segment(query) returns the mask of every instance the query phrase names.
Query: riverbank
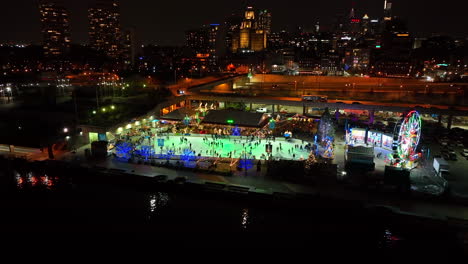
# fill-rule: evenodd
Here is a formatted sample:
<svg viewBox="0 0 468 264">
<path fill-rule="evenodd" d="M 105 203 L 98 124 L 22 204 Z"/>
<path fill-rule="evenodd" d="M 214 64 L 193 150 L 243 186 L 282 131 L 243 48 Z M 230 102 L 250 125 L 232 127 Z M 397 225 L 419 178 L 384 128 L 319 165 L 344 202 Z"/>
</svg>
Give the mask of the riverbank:
<svg viewBox="0 0 468 264">
<path fill-rule="evenodd" d="M 263 178 L 235 177 L 226 177 L 200 174 L 144 165 L 121 163 L 116 163 L 109 160 L 105 162 L 94 163 L 76 163 L 61 161 L 49 161 L 41 162 L 41 167 L 57 169 L 65 173 L 73 172 L 72 182 L 87 181 L 91 180 L 103 184 L 109 184 L 127 186 L 135 188 L 143 187 L 157 190 L 182 193 L 205 194 L 228 199 L 240 199 L 252 201 L 260 200 L 267 201 L 310 201 L 318 199 L 324 199 L 356 204 L 364 208 L 384 210 L 390 213 L 417 219 L 426 219 L 438 224 L 468 229 L 468 208 L 464 200 L 456 204 L 451 204 L 439 198 L 415 197 L 394 193 L 383 193 L 378 190 L 365 192 L 361 190 L 353 190 L 348 186 L 336 184 L 317 186 L 310 186 L 276 181 Z M 92 175 L 90 179 L 87 175 Z"/>
<path fill-rule="evenodd" d="M 175 221 L 174 233 L 185 230 L 205 236 L 205 231 L 214 236 L 214 232 L 224 232 L 225 223 L 212 222 L 211 217 L 218 218 L 218 209 L 235 207 L 247 219 L 239 231 L 248 226 L 249 219 L 255 211 L 266 211 L 273 215 L 274 223 L 269 232 L 277 228 L 299 231 L 307 227 L 322 233 L 322 227 L 327 229 L 326 234 L 318 235 L 324 239 L 337 236 L 333 230 L 356 236 L 370 225 L 386 226 L 399 240 L 411 236 L 415 239 L 439 240 L 446 239 L 442 234 L 460 234 L 457 245 L 467 245 L 466 233 L 462 226 L 441 218 L 406 214 L 378 204 L 356 199 L 352 197 L 347 198 L 331 195 L 323 190 L 312 192 L 284 192 L 260 191 L 250 186 L 240 186 L 228 183 L 223 184 L 212 181 L 197 182 L 181 177 L 175 178 L 153 177 L 127 172 L 98 167 L 86 167 L 64 161 L 50 161 L 30 163 L 18 160 L 1 160 L 0 162 L 10 174 L 9 180 L 1 182 L 14 188 L 13 197 L 27 196 L 27 200 L 36 201 L 38 193 L 42 198 L 36 202 L 42 206 L 50 207 L 48 199 L 53 198 L 53 203 L 58 203 L 59 208 L 54 214 L 64 211 L 71 216 L 65 220 L 76 224 L 71 230 L 65 230 L 70 223 L 54 223 L 61 229 L 52 229 L 56 232 L 95 232 L 100 233 L 104 230 L 122 232 L 122 227 L 129 232 L 137 232 L 142 239 L 151 238 L 147 229 L 165 232 L 164 225 L 172 225 L 168 221 Z M 159 210 L 155 218 L 169 210 L 178 217 L 158 221 L 156 228 L 153 223 L 142 225 L 132 217 L 133 211 L 148 207 L 150 211 Z M 127 198 L 114 198 L 115 192 L 140 196 L 148 193 L 144 204 L 127 202 Z M 254 231 L 248 236 L 256 241 L 262 241 L 268 245 L 278 238 L 268 232 L 256 235 Z M 188 201 L 200 201 L 214 205 L 208 212 L 198 210 L 199 204 L 187 205 Z M 167 199 L 182 199 L 182 204 L 177 205 L 162 206 Z M 307 221 L 296 227 L 297 215 L 302 215 Z M 256 228 L 263 228 L 262 215 L 256 222 Z M 205 221 L 213 225 L 220 224 L 219 229 L 208 225 Z M 1 197 L 8 197 L 8 192 L 2 191 Z M 8 219 L 15 214 L 6 214 Z M 127 218 L 134 219 L 127 224 Z M 281 216 L 276 216 L 277 212 L 281 212 Z M 82 223 L 82 218 L 89 222 Z M 18 199 L 25 201 L 24 197 Z M 205 216 L 197 214 L 210 214 Z M 2 175 L 2 180 L 7 179 Z"/>
</svg>

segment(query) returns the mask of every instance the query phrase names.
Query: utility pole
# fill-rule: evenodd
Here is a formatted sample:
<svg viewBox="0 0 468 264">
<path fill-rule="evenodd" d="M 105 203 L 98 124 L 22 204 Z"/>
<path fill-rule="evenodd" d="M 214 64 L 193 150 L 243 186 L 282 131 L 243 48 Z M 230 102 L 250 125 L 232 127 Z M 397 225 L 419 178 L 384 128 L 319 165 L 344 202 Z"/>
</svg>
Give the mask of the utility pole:
<svg viewBox="0 0 468 264">
<path fill-rule="evenodd" d="M 73 90 L 74 105 L 75 111 L 75 115 L 76 125 L 78 125 L 78 113 L 77 106 L 76 91 L 76 87 L 74 87 Z"/>
<path fill-rule="evenodd" d="M 98 110 L 99 108 L 99 100 L 98 91 L 99 87 L 97 85 L 96 87 L 96 105 Z"/>
</svg>

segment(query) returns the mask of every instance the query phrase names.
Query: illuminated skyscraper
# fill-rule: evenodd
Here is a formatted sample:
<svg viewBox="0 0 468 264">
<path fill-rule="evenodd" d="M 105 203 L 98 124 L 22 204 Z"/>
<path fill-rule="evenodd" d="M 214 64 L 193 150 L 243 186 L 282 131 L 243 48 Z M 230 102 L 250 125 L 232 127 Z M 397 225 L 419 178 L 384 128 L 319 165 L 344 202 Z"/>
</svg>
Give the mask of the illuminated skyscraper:
<svg viewBox="0 0 468 264">
<path fill-rule="evenodd" d="M 194 53 L 207 53 L 208 51 L 209 36 L 207 31 L 203 28 L 199 29 L 195 29 L 186 31 L 186 45 L 193 50 Z"/>
<path fill-rule="evenodd" d="M 95 5 L 94 5 L 88 9 L 88 15 L 90 27 L 89 34 L 89 39 L 91 47 L 99 51 L 103 52 L 108 56 L 115 59 L 121 57 L 121 39 L 120 14 L 119 5 L 116 0 L 97 0 Z"/>
<path fill-rule="evenodd" d="M 355 10 L 353 7 L 350 12 L 349 19 L 349 32 L 354 33 L 359 33 L 360 31 L 360 25 L 361 21 L 356 15 Z"/>
<path fill-rule="evenodd" d="M 208 28 L 208 51 L 210 55 L 210 60 L 209 58 L 210 65 L 216 65 L 217 63 L 218 58 L 217 53 L 217 42 L 220 25 L 218 24 L 210 24 Z"/>
<path fill-rule="evenodd" d="M 232 42 L 232 52 L 238 52 L 239 50 L 246 51 L 262 51 L 266 48 L 267 40 L 267 31 L 259 26 L 258 22 L 255 18 L 255 10 L 251 7 L 247 7 L 247 8 L 244 14 L 244 18 L 242 22 L 238 31 L 233 35 Z"/>
<path fill-rule="evenodd" d="M 264 30 L 268 36 L 272 31 L 271 30 L 272 19 L 271 12 L 270 12 L 267 10 L 261 10 L 260 12 L 259 10 L 258 21 L 258 29 Z"/>
<path fill-rule="evenodd" d="M 384 3 L 384 20 L 387 21 L 392 20 L 392 3 L 387 1 L 388 0 L 385 0 Z"/>
<path fill-rule="evenodd" d="M 68 11 L 63 6 L 60 2 L 56 1 L 39 1 L 39 5 L 40 17 L 42 25 L 42 30 L 44 45 L 44 55 L 50 58 L 59 57 L 67 53 L 70 47 L 69 17 Z"/>
<path fill-rule="evenodd" d="M 122 39 L 123 51 L 122 55 L 124 64 L 127 66 L 134 66 L 135 63 L 136 51 L 135 28 L 127 28 L 123 33 Z"/>
<path fill-rule="evenodd" d="M 207 58 L 210 66 L 214 66 L 217 64 L 218 56 L 217 52 L 218 46 L 218 36 L 220 24 L 209 24 L 202 27 L 203 28 L 186 31 L 186 44 L 197 56 Z"/>
</svg>

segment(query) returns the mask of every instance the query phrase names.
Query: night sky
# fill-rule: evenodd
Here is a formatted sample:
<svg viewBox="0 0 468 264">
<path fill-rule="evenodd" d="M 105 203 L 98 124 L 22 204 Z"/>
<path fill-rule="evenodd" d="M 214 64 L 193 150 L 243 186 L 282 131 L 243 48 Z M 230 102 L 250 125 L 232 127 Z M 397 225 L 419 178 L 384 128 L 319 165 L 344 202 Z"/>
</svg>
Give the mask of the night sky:
<svg viewBox="0 0 468 264">
<path fill-rule="evenodd" d="M 135 26 L 139 40 L 143 43 L 154 43 L 162 45 L 179 45 L 184 43 L 184 31 L 191 28 L 197 27 L 205 23 L 222 23 L 229 14 L 241 9 L 246 1 L 239 0 L 235 1 L 207 0 L 183 1 L 177 0 L 171 1 L 149 0 L 121 0 L 122 27 Z M 426 1 L 422 0 L 393 0 L 393 14 L 407 19 L 411 32 L 437 33 L 444 32 L 459 36 L 468 36 L 468 23 L 465 14 L 468 7 L 468 1 L 462 0 Z M 297 25 L 312 26 L 317 18 L 325 25 L 331 23 L 337 13 L 349 13 L 353 0 L 297 0 L 293 1 L 261 0 L 251 1 L 255 8 L 265 8 L 271 10 L 273 18 L 273 30 L 290 29 Z M 1 0 L 2 13 L 0 19 L 0 42 L 9 41 L 27 43 L 41 43 L 39 16 L 36 0 Z M 93 0 L 63 0 L 71 15 L 72 41 L 76 43 L 87 43 L 87 13 L 88 3 Z M 372 18 L 382 16 L 383 0 L 356 0 L 354 5 L 359 15 L 366 13 Z"/>
</svg>

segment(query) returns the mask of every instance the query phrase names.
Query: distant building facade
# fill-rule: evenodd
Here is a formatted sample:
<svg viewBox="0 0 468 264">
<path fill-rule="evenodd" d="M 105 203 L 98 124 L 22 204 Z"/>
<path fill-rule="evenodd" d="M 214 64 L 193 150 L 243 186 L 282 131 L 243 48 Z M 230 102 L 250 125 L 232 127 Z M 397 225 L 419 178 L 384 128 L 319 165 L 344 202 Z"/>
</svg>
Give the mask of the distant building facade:
<svg viewBox="0 0 468 264">
<path fill-rule="evenodd" d="M 97 0 L 95 4 L 88 9 L 89 29 L 89 36 L 90 46 L 94 49 L 102 52 L 111 58 L 116 59 L 120 57 L 122 52 L 121 41 L 122 36 L 121 31 L 119 3 L 115 0 Z"/>
<path fill-rule="evenodd" d="M 42 26 L 42 32 L 44 44 L 44 54 L 46 58 L 55 58 L 63 56 L 69 51 L 71 42 L 69 26 L 69 13 L 60 2 L 49 0 L 39 1 L 40 18 Z"/>
<path fill-rule="evenodd" d="M 256 52 L 265 50 L 267 46 L 267 30 L 259 28 L 258 24 L 255 18 L 255 10 L 251 7 L 247 7 L 247 8 L 244 14 L 244 18 L 240 26 L 238 31 L 234 33 L 232 41 L 231 51 L 234 53 L 241 52 Z"/>
</svg>

